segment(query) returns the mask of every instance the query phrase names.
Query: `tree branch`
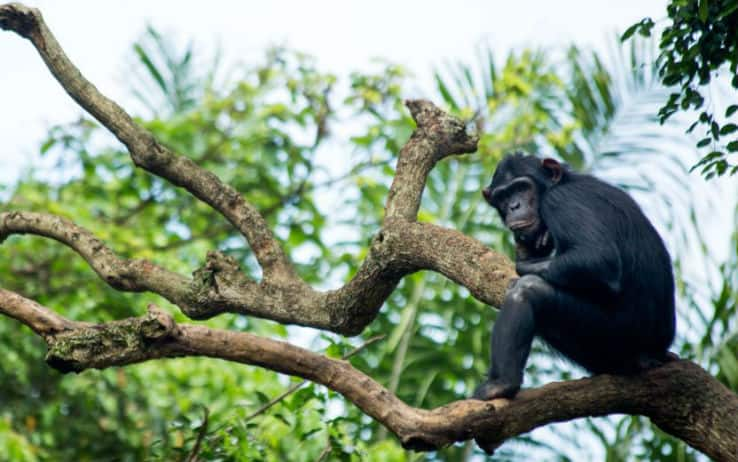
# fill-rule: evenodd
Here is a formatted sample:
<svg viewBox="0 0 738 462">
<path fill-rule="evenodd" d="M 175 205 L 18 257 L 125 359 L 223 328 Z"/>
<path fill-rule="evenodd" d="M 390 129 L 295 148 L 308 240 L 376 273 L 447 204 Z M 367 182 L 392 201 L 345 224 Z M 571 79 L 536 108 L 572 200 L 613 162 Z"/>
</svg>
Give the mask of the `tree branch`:
<svg viewBox="0 0 738 462">
<path fill-rule="evenodd" d="M 512 437 L 550 423 L 590 416 L 600 416 L 615 413 L 639 414 L 649 417 L 661 428 L 717 460 L 732 461 L 738 453 L 738 397 L 696 365 L 688 361 L 675 361 L 633 377 L 603 375 L 573 381 L 552 383 L 537 389 L 521 391 L 514 400 L 495 400 L 491 401 L 463 400 L 430 410 L 410 407 L 378 383 L 343 360 L 332 359 L 286 343 L 242 332 L 233 332 L 193 325 L 176 324 L 169 315 L 153 306 L 144 317 L 93 325 L 68 321 L 34 302 L 0 288 L 0 313 L 7 314 L 45 335 L 48 346 L 47 363 L 63 372 L 126 365 L 151 359 L 190 356 L 207 356 L 266 368 L 319 383 L 339 393 L 398 436 L 404 447 L 419 450 L 430 450 L 473 438 L 479 439 L 492 446 Z"/>
<path fill-rule="evenodd" d="M 147 260 L 128 260 L 119 257 L 89 231 L 63 218 L 50 214 L 31 212 L 0 212 L 0 243 L 10 234 L 32 234 L 51 238 L 70 247 L 82 256 L 103 280 L 118 290 L 135 292 L 148 291 L 158 294 L 181 308 L 185 314 L 195 319 L 206 318 L 222 312 L 232 312 L 324 329 L 346 334 L 357 334 L 375 317 L 382 304 L 403 275 L 422 269 L 434 270 L 467 287 L 476 298 L 491 305 L 499 305 L 504 295 L 509 279 L 515 275 L 513 266 L 506 257 L 492 251 L 477 241 L 456 231 L 429 224 L 408 223 L 400 219 L 388 220 L 373 242 L 371 252 L 353 279 L 341 289 L 320 293 L 301 285 L 285 286 L 276 291 L 263 282 L 259 284 L 244 275 L 234 260 L 218 252 L 209 252 L 205 265 L 190 278 L 169 271 Z"/>
<path fill-rule="evenodd" d="M 449 115 L 428 101 L 422 100 L 409 100 L 405 102 L 417 126 L 410 139 L 400 152 L 394 179 L 388 194 L 385 210 L 385 218 L 402 218 L 408 221 L 416 220 L 422 194 L 428 175 L 437 162 L 443 158 L 455 154 L 471 153 L 477 150 L 478 137 L 467 133 L 465 124 L 460 120 Z"/>
<path fill-rule="evenodd" d="M 220 212 L 247 238 L 263 270 L 264 278 L 258 285 L 242 273 L 235 262 L 216 252 L 209 253 L 207 263 L 195 273 L 192 282 L 156 267 L 157 280 L 150 274 L 139 274 L 144 268 L 131 262 L 126 265 L 127 271 L 101 271 L 102 260 L 82 255 L 104 279 L 120 290 L 151 290 L 176 304 L 192 319 L 205 319 L 223 312 L 239 313 L 351 335 L 359 334 L 376 316 L 382 305 L 404 275 L 422 269 L 446 268 L 444 274 L 456 281 L 474 283 L 470 290 L 483 301 L 499 306 L 510 276 L 514 275 L 512 264 L 470 239 L 455 231 L 445 230 L 446 237 L 473 251 L 468 255 L 458 255 L 459 261 L 472 258 L 474 269 L 449 264 L 437 249 L 427 248 L 425 260 L 413 263 L 400 252 L 404 244 L 396 239 L 392 248 L 383 244 L 384 236 L 404 236 L 403 228 L 415 221 L 427 175 L 438 160 L 450 155 L 472 152 L 476 149 L 477 136 L 468 134 L 464 123 L 448 115 L 426 100 L 407 101 L 407 105 L 418 127 L 400 154 L 396 174 L 387 198 L 385 223 L 372 244 L 367 257 L 351 281 L 339 289 L 325 292 L 316 291 L 297 276 L 284 253 L 259 213 L 234 190 L 187 158 L 174 153 L 156 141 L 151 134 L 136 124 L 121 107 L 101 94 L 68 59 L 44 22 L 38 10 L 14 3 L 0 6 L 0 28 L 11 30 L 28 39 L 36 48 L 52 73 L 72 98 L 112 132 L 128 149 L 135 164 L 185 189 Z M 491 278 L 498 283 L 483 289 L 481 282 Z M 16 231 L 0 229 L 0 236 Z M 68 245 L 71 241 L 50 236 Z M 24 232 L 35 232 L 27 226 Z"/>
<path fill-rule="evenodd" d="M 242 422 L 247 422 L 262 414 L 292 394 L 305 385 L 310 382 L 307 380 L 303 380 L 293 384 L 286 390 L 263 405 L 253 412 L 242 419 Z M 365 348 L 374 343 L 385 338 L 385 335 L 379 335 L 371 338 L 361 345 L 341 357 L 344 361 L 364 350 Z"/>
<path fill-rule="evenodd" d="M 426 101 L 408 101 L 408 106 L 419 127 L 400 154 L 396 175 L 387 200 L 387 218 L 382 230 L 374 240 L 368 256 L 352 280 L 340 289 L 326 292 L 315 291 L 295 275 L 260 215 L 233 190 L 212 174 L 203 170 L 188 159 L 173 153 L 161 145 L 147 132 L 136 124 L 118 105 L 101 95 L 69 61 L 44 23 L 38 11 L 18 4 L 0 5 L 0 27 L 15 31 L 31 41 L 57 79 L 72 97 L 118 137 L 128 148 L 135 163 L 149 171 L 185 188 L 223 214 L 246 236 L 264 270 L 265 278 L 259 285 L 243 275 L 237 265 L 219 253 L 211 253 L 204 267 L 195 272 L 195 278 L 191 281 L 147 264 L 153 274 L 144 274 L 142 264 L 129 263 L 107 266 L 108 255 L 92 259 L 89 252 L 81 254 L 108 283 L 121 290 L 148 290 L 159 294 L 181 307 L 184 313 L 194 319 L 204 319 L 226 311 L 250 315 L 352 335 L 359 333 L 373 319 L 402 276 L 417 270 L 448 265 L 430 260 L 415 265 L 390 252 L 383 242 L 383 236 L 401 235 L 408 220 L 415 220 L 427 174 L 439 159 L 452 154 L 470 152 L 476 148 L 477 136 L 467 135 L 465 125 Z M 491 274 L 508 276 L 514 274 L 510 263 L 485 249 L 489 265 L 482 264 L 472 273 L 458 266 L 444 273 L 456 281 L 483 281 Z M 479 287 L 469 289 L 477 296 L 481 292 L 484 301 L 498 306 L 508 282 L 501 276 L 500 283 L 480 292 Z M 6 230 L 0 230 L 0 236 L 16 232 L 32 232 L 54 238 L 80 251 L 71 240 L 49 235 L 48 230 L 26 226 L 20 231 L 6 214 Z M 478 258 L 481 245 L 455 231 L 445 231 L 477 252 L 469 258 Z M 403 242 L 395 242 L 394 249 L 401 249 Z M 434 249 L 428 248 L 427 255 L 434 256 Z M 24 216 L 15 214 L 15 220 L 22 220 Z"/>
<path fill-rule="evenodd" d="M 268 226 L 256 209 L 235 190 L 222 182 L 213 174 L 201 168 L 191 160 L 175 153 L 157 141 L 152 134 L 135 123 L 131 117 L 116 103 L 103 95 L 80 72 L 68 58 L 45 23 L 39 10 L 16 3 L 0 5 L 0 28 L 13 31 L 31 42 L 53 75 L 71 97 L 120 140 L 128 149 L 136 165 L 183 188 L 222 214 L 246 237 L 267 278 L 294 277 L 294 271 Z"/>
<path fill-rule="evenodd" d="M 133 292 L 150 291 L 158 293 L 177 304 L 186 303 L 180 289 L 188 286 L 188 280 L 182 276 L 168 271 L 146 260 L 128 260 L 120 258 L 100 240 L 89 231 L 63 218 L 51 214 L 15 211 L 0 213 L 0 244 L 11 234 L 33 234 L 53 239 L 72 248 L 83 258 L 98 275 L 112 287 L 120 290 Z"/>
<path fill-rule="evenodd" d="M 0 288 L 0 313 L 15 319 L 30 327 L 34 332 L 48 341 L 52 339 L 57 335 L 72 330 L 81 324 L 69 320 L 29 299 L 24 298 L 17 294 Z"/>
</svg>

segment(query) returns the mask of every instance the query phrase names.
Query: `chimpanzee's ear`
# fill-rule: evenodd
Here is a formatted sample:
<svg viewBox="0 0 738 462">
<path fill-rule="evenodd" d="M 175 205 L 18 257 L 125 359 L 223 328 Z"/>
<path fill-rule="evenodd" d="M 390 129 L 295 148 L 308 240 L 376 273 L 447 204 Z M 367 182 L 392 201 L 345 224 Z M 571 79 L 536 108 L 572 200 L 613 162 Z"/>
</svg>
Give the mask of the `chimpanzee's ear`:
<svg viewBox="0 0 738 462">
<path fill-rule="evenodd" d="M 557 183 L 560 181 L 563 171 L 561 164 L 557 160 L 550 158 L 544 158 L 541 165 L 544 170 L 550 177 L 553 183 Z"/>
</svg>

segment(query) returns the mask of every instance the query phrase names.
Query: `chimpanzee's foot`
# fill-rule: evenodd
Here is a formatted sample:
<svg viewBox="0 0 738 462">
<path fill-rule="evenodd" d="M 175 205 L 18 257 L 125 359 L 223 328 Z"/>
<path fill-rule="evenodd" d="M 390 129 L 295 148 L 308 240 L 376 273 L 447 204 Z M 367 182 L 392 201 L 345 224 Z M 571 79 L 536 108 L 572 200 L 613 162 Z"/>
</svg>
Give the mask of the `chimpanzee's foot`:
<svg viewBox="0 0 738 462">
<path fill-rule="evenodd" d="M 514 384 L 503 381 L 499 379 L 489 379 L 478 386 L 475 391 L 472 397 L 473 399 L 484 400 L 490 400 L 500 398 L 513 398 L 520 388 L 520 384 Z"/>
<path fill-rule="evenodd" d="M 645 371 L 657 367 L 664 365 L 666 363 L 681 359 L 674 353 L 670 352 L 666 352 L 663 356 L 653 357 L 655 356 L 644 355 L 640 356 L 637 361 L 637 365 L 638 371 Z"/>
<path fill-rule="evenodd" d="M 669 351 L 667 351 L 665 359 L 665 362 L 679 361 L 681 359 L 676 353 Z"/>
</svg>

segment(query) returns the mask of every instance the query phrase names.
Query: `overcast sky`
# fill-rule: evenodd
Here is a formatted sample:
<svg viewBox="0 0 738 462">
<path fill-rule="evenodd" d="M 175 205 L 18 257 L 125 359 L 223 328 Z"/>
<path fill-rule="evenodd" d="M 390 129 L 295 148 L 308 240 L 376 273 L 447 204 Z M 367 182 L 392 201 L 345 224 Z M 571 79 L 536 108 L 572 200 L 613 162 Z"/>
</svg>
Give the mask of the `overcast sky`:
<svg viewBox="0 0 738 462">
<path fill-rule="evenodd" d="M 664 18 L 665 1 L 623 0 L 575 0 L 459 1 L 451 2 L 374 0 L 370 2 L 346 1 L 191 2 L 181 1 L 32 1 L 27 3 L 41 9 L 46 21 L 72 60 L 101 91 L 126 107 L 132 104 L 125 73 L 132 42 L 139 38 L 147 22 L 182 41 L 192 38 L 204 52 L 222 46 L 226 66 L 241 61 L 256 61 L 268 44 L 284 44 L 316 56 L 322 69 L 342 75 L 354 69 L 366 68 L 372 57 L 383 57 L 407 65 L 419 79 L 419 88 L 429 81 L 431 68 L 447 59 L 472 61 L 477 45 L 487 42 L 498 55 L 523 45 L 546 46 L 572 43 L 601 48 L 611 36 L 645 16 Z M 49 126 L 74 120 L 81 112 L 53 79 L 30 44 L 12 33 L 0 32 L 0 183 L 6 183 L 16 177 L 21 168 L 36 159 L 41 139 Z"/>
</svg>

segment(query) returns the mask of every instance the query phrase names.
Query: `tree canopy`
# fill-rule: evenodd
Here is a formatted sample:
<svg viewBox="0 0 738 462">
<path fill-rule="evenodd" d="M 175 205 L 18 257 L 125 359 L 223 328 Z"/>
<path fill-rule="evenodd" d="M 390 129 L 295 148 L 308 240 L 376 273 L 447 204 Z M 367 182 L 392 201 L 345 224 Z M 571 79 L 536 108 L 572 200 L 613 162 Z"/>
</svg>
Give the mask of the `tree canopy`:
<svg viewBox="0 0 738 462">
<path fill-rule="evenodd" d="M 688 127 L 687 132 L 693 132 L 699 125 L 704 131 L 696 146 L 710 151 L 695 164 L 707 178 L 728 173 L 732 175 L 738 172 L 738 165 L 732 159 L 738 149 L 738 126 L 735 121 L 738 104 L 722 105 L 722 99 L 714 95 L 718 89 L 710 90 L 709 85 L 717 80 L 727 68 L 731 87 L 738 90 L 738 4 L 731 0 L 672 0 L 667 7 L 667 20 L 659 39 L 659 75 L 663 84 L 674 89 L 658 113 L 662 123 L 680 110 L 696 114 L 697 120 Z M 655 25 L 653 18 L 645 18 L 625 31 L 622 37 L 625 41 L 636 33 L 649 37 Z"/>
</svg>

